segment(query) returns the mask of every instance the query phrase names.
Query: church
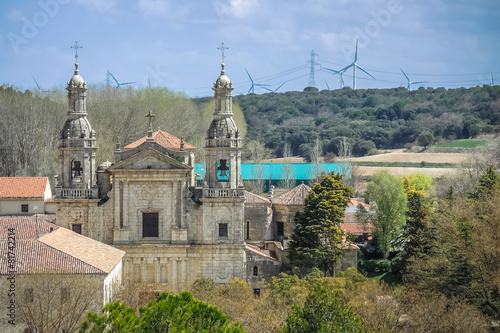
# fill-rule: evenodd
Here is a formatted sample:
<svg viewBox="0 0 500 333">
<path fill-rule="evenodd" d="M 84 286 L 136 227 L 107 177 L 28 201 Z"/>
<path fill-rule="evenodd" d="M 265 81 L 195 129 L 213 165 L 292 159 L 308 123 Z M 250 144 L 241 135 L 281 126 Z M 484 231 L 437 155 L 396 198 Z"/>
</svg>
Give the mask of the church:
<svg viewBox="0 0 500 333">
<path fill-rule="evenodd" d="M 75 71 L 67 85 L 68 99 L 68 114 L 59 136 L 59 154 L 60 168 L 55 187 L 56 224 L 124 251 L 123 264 L 123 280 L 125 284 L 143 284 L 155 291 L 168 290 L 176 292 L 189 288 L 196 279 L 211 279 L 218 284 L 224 284 L 234 278 L 245 280 L 258 292 L 272 276 L 278 275 L 286 257 L 287 243 L 293 227 L 293 213 L 302 206 L 307 190 L 300 186 L 283 194 L 281 198 L 265 198 L 245 191 L 241 175 L 242 138 L 232 116 L 232 84 L 225 71 L 223 62 L 220 74 L 213 85 L 215 108 L 212 121 L 207 131 L 205 143 L 206 161 L 206 173 L 201 186 L 196 187 L 198 175 L 194 171 L 195 163 L 194 146 L 161 130 L 154 132 L 152 123 L 155 116 L 151 110 L 139 110 L 148 118 L 149 126 L 146 136 L 123 147 L 117 142 L 114 154 L 114 163 L 96 164 L 96 135 L 87 118 L 86 99 L 87 86 L 75 62 Z M 339 263 L 339 269 L 355 265 L 355 261 Z M 350 247 L 351 258 L 356 249 Z M 274 207 L 279 210 L 273 218 Z M 288 199 L 292 206 L 287 206 Z"/>
</svg>

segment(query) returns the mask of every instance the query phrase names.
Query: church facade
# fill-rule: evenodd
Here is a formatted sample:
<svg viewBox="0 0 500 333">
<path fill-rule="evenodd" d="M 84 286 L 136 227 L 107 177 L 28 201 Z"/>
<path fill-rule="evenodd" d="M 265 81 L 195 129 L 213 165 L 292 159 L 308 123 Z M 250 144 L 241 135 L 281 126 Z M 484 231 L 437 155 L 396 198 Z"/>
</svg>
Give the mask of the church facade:
<svg viewBox="0 0 500 333">
<path fill-rule="evenodd" d="M 86 101 L 87 86 L 80 74 L 76 62 L 74 74 L 68 83 L 68 114 L 59 138 L 59 152 L 60 168 L 55 187 L 56 219 L 58 225 L 122 250 L 126 253 L 123 259 L 123 280 L 125 284 L 140 284 L 153 291 L 167 290 L 177 292 L 188 288 L 198 279 L 211 279 L 218 284 L 224 284 L 234 278 L 246 280 L 257 294 L 273 276 L 277 276 L 286 258 L 288 244 L 293 228 L 293 214 L 302 207 L 307 190 L 301 186 L 274 198 L 264 198 L 244 190 L 241 175 L 242 138 L 232 116 L 232 84 L 225 72 L 224 63 L 220 74 L 213 86 L 215 103 L 213 119 L 207 131 L 205 145 L 206 174 L 201 187 L 196 187 L 198 175 L 194 171 L 195 163 L 194 146 L 161 130 L 154 132 L 152 126 L 153 113 L 148 110 L 149 126 L 146 136 L 123 147 L 117 141 L 113 163 L 96 164 L 96 135 L 87 118 Z M 355 249 L 346 249 L 354 259 L 338 267 L 343 270 L 356 264 Z"/>
<path fill-rule="evenodd" d="M 232 117 L 232 83 L 226 75 L 223 63 L 221 73 L 214 84 L 215 109 L 212 122 L 207 132 L 205 149 L 207 169 L 203 187 L 195 187 L 197 176 L 194 172 L 194 146 L 162 131 L 153 132 L 151 121 L 154 115 L 149 111 L 149 128 L 147 136 L 122 148 L 118 143 L 115 152 L 115 163 L 96 166 L 96 134 L 87 119 L 86 100 L 86 85 L 75 63 L 75 72 L 67 86 L 69 109 L 59 140 L 60 160 L 60 172 L 56 179 L 57 224 L 127 252 L 123 260 L 124 283 L 144 283 L 154 290 L 166 290 L 179 291 L 189 287 L 196 279 L 207 278 L 212 279 L 217 283 L 226 283 L 233 278 L 246 279 L 246 245 L 244 239 L 244 213 L 245 193 L 240 174 L 242 142 L 238 129 Z"/>
</svg>

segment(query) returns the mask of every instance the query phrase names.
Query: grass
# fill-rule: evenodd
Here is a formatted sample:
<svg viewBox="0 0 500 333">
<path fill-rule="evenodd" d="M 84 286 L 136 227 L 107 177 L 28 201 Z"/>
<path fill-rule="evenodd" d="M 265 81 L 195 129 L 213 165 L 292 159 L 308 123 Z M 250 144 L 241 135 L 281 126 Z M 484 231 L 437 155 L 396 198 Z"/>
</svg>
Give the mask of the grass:
<svg viewBox="0 0 500 333">
<path fill-rule="evenodd" d="M 396 273 L 391 272 L 387 272 L 379 273 L 381 272 L 374 273 L 376 272 L 372 272 L 367 274 L 367 279 L 372 280 L 382 281 L 389 285 L 397 285 L 400 283 Z"/>
<path fill-rule="evenodd" d="M 459 139 L 461 140 L 456 140 L 449 142 L 437 145 L 434 145 L 430 147 L 437 148 L 476 148 L 480 146 L 484 145 L 488 142 L 486 141 L 471 139 Z"/>
</svg>

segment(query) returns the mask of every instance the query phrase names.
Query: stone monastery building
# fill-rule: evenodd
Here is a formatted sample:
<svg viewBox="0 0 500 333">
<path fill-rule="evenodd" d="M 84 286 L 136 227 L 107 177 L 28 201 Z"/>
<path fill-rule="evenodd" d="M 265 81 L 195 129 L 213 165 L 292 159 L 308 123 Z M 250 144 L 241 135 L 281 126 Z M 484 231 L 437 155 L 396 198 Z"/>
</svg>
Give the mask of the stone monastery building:
<svg viewBox="0 0 500 333">
<path fill-rule="evenodd" d="M 226 283 L 235 277 L 250 282 L 257 292 L 271 276 L 277 275 L 286 257 L 287 239 L 291 233 L 294 212 L 304 199 L 305 194 L 297 201 L 292 198 L 296 193 L 305 193 L 300 190 L 284 193 L 285 200 L 275 199 L 279 210 L 273 219 L 273 199 L 264 198 L 245 191 L 242 183 L 241 168 L 242 139 L 232 116 L 232 84 L 225 72 L 223 63 L 220 75 L 213 85 L 215 104 L 212 122 L 207 131 L 205 144 L 206 158 L 206 174 L 203 187 L 196 187 L 194 146 L 163 131 L 152 132 L 152 111 L 145 115 L 150 118 L 147 136 L 123 147 L 117 144 L 115 151 L 115 164 L 96 164 L 96 135 L 87 118 L 86 99 L 87 86 L 79 71 L 77 62 L 74 73 L 67 85 L 68 97 L 68 114 L 59 138 L 60 170 L 56 180 L 55 194 L 57 224 L 86 236 L 113 246 L 126 252 L 123 261 L 123 280 L 127 283 L 142 283 L 154 290 L 171 290 L 177 292 L 190 286 L 195 280 L 203 278 L 213 279 L 217 283 Z M 346 259 L 342 265 L 353 266 L 355 262 L 348 263 Z"/>
</svg>

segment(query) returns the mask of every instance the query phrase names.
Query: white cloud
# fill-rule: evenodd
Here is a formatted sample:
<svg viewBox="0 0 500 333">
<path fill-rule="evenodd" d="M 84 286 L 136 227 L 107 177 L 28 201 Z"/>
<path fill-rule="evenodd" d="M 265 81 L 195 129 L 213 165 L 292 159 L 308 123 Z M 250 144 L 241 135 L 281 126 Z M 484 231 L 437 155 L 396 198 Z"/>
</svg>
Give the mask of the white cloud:
<svg viewBox="0 0 500 333">
<path fill-rule="evenodd" d="M 260 11 L 261 4 L 259 0 L 226 0 L 228 1 L 215 0 L 214 5 L 215 8 L 220 10 L 221 14 L 240 19 L 246 18 Z"/>
</svg>

